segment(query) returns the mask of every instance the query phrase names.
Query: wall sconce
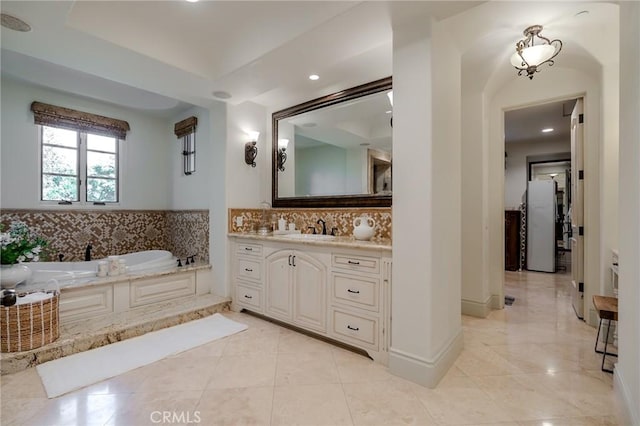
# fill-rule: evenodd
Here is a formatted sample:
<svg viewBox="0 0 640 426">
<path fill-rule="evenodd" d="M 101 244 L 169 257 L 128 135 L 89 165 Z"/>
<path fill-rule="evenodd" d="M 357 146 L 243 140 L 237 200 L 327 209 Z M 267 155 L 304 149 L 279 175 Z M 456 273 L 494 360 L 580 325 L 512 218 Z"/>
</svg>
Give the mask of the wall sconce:
<svg viewBox="0 0 640 426">
<path fill-rule="evenodd" d="M 542 64 L 547 63 L 551 66 L 554 64 L 553 58 L 555 58 L 562 48 L 562 41 L 557 39 L 551 40 L 540 35 L 543 25 L 534 25 L 527 28 L 523 31 L 524 39 L 520 40 L 516 43 L 516 51 L 511 57 L 510 62 L 518 71 L 518 75 L 526 75 L 529 79 L 533 79 L 535 73 L 539 72 L 539 68 Z M 540 44 L 534 45 L 537 37 Z"/>
<path fill-rule="evenodd" d="M 257 142 L 260 133 L 256 131 L 252 131 L 247 133 L 249 137 L 250 141 L 245 144 L 245 164 L 253 166 L 251 167 L 256 167 L 256 163 L 255 160 L 257 156 L 258 149 L 257 148 Z"/>
<path fill-rule="evenodd" d="M 287 159 L 287 156 L 286 151 L 289 141 L 288 139 L 279 139 L 278 144 L 278 160 L 277 158 L 278 166 L 278 170 L 282 172 L 285 170 L 284 165 Z"/>
<path fill-rule="evenodd" d="M 183 146 L 182 152 L 183 160 L 183 172 L 186 176 L 195 173 L 196 167 L 196 136 L 197 118 L 193 116 L 185 119 L 179 122 L 174 124 L 174 132 L 178 138 L 182 138 Z"/>
</svg>

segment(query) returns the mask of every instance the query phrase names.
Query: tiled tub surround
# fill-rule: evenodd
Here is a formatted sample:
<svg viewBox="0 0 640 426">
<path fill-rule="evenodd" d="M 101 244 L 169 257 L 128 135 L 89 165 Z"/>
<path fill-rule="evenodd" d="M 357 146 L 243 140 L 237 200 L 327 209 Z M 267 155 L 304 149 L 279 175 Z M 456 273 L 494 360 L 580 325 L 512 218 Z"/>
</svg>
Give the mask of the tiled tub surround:
<svg viewBox="0 0 640 426">
<path fill-rule="evenodd" d="M 391 240 L 392 228 L 391 208 L 343 208 L 327 209 L 319 208 L 309 209 L 273 208 L 267 210 L 268 222 L 277 224 L 281 216 L 289 223 L 294 222 L 297 229 L 305 233 L 313 232 L 307 228 L 314 225 L 319 233 L 321 227 L 316 223 L 320 219 L 325 220 L 328 234 L 335 226 L 338 236 L 353 236 L 353 221 L 364 214 L 376 221 L 376 226 L 373 240 Z M 248 233 L 256 231 L 262 220 L 262 209 L 241 209 L 231 208 L 229 212 L 229 225 L 228 229 L 230 233 Z M 238 226 L 237 221 L 238 217 L 242 217 L 242 225 Z"/>
<path fill-rule="evenodd" d="M 0 220 L 6 227 L 14 220 L 23 221 L 50 242 L 52 261 L 56 261 L 58 254 L 64 254 L 64 261 L 77 261 L 84 260 L 85 249 L 89 243 L 92 247 L 92 258 L 96 259 L 108 256 L 155 249 L 167 250 L 181 258 L 194 255 L 199 261 L 209 262 L 209 210 L 180 210 L 176 211 L 154 210 L 41 210 L 1 209 Z"/>
<path fill-rule="evenodd" d="M 62 288 L 60 299 L 60 337 L 50 344 L 28 351 L 2 354 L 2 374 L 9 374 L 48 361 L 123 340 L 213 314 L 228 309 L 229 299 L 219 297 L 209 293 L 212 279 L 210 264 L 196 264 L 166 272 L 99 278 L 91 282 Z"/>
</svg>

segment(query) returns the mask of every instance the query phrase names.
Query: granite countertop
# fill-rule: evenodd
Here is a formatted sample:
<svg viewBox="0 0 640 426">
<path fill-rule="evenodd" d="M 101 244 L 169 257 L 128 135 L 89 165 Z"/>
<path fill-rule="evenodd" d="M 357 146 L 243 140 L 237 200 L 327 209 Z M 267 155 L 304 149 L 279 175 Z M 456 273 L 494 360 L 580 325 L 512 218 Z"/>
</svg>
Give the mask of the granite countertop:
<svg viewBox="0 0 640 426">
<path fill-rule="evenodd" d="M 369 241 L 356 240 L 353 236 L 337 236 L 332 239 L 322 239 L 314 240 L 311 236 L 309 240 L 304 237 L 298 238 L 294 238 L 288 237 L 286 233 L 282 235 L 272 234 L 262 235 L 254 233 L 228 233 L 228 237 L 264 241 L 281 242 L 295 244 L 348 248 L 373 250 L 392 251 L 392 241 L 389 239 L 373 239 Z M 298 235 L 313 235 L 311 234 L 295 234 Z"/>
</svg>

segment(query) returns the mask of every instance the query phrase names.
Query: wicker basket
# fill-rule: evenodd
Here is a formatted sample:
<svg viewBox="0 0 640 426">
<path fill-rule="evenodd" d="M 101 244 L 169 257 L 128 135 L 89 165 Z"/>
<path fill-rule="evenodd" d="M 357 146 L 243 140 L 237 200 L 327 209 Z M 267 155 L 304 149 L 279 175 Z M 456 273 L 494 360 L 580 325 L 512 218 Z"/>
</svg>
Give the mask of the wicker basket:
<svg viewBox="0 0 640 426">
<path fill-rule="evenodd" d="M 0 312 L 0 353 L 25 351 L 37 348 L 55 341 L 59 336 L 59 290 L 46 291 L 54 296 L 43 301 L 6 307 L 2 306 Z M 20 296 L 26 295 L 23 292 Z"/>
</svg>

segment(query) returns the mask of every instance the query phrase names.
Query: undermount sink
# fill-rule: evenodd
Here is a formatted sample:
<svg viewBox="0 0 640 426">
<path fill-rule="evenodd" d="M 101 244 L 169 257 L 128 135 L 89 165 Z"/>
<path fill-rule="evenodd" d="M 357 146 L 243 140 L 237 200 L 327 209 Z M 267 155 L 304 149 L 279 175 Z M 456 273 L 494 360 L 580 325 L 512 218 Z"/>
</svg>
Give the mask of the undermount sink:
<svg viewBox="0 0 640 426">
<path fill-rule="evenodd" d="M 282 235 L 282 237 L 290 239 L 304 240 L 313 241 L 317 241 L 332 240 L 336 237 L 332 235 L 314 234 L 307 234 L 297 233 L 295 234 L 288 234 Z"/>
</svg>

